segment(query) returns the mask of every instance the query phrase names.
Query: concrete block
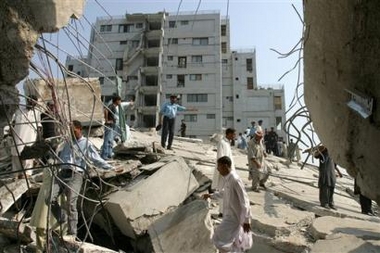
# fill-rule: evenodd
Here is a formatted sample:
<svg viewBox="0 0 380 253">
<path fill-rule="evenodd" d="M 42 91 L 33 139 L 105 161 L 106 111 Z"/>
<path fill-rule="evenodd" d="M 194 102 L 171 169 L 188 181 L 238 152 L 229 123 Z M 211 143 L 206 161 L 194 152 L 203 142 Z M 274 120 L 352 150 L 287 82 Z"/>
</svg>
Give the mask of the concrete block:
<svg viewBox="0 0 380 253">
<path fill-rule="evenodd" d="M 380 240 L 380 229 L 379 218 L 374 218 L 374 222 L 360 220 L 348 218 L 343 219 L 329 216 L 325 216 L 316 219 L 312 224 L 310 231 L 314 239 L 325 239 L 329 235 L 337 233 L 347 234 L 354 235 L 355 237 L 367 239 Z"/>
<path fill-rule="evenodd" d="M 312 247 L 310 253 L 324 253 L 328 252 L 341 253 L 373 253 L 380 252 L 380 245 L 375 245 L 370 242 L 363 240 L 352 235 L 336 234 L 335 236 L 330 238 L 327 240 L 318 240 Z"/>
<path fill-rule="evenodd" d="M 107 203 L 106 208 L 123 234 L 133 238 L 145 231 L 158 215 L 165 213 L 170 207 L 177 206 L 181 203 L 197 189 L 199 185 L 188 166 L 183 159 L 179 157 L 174 157 L 176 158 L 169 162 L 153 174 L 123 191 L 119 191 L 111 194 Z"/>
<path fill-rule="evenodd" d="M 57 90 L 57 97 L 62 105 L 61 112 L 65 117 L 66 119 L 70 119 L 68 114 L 70 110 L 72 120 L 80 120 L 85 127 L 90 123 L 92 117 L 91 125 L 98 125 L 102 124 L 104 118 L 103 107 L 101 100 L 101 90 L 98 78 L 85 79 L 88 81 L 86 83 L 84 80 L 73 78 L 69 78 L 64 82 L 60 80 L 55 80 L 55 86 Z M 44 101 L 52 100 L 52 95 L 50 89 L 44 80 L 34 79 L 24 83 L 24 88 L 27 94 L 36 94 Z M 67 92 L 65 91 L 67 86 Z"/>
<path fill-rule="evenodd" d="M 210 239 L 213 229 L 208 207 L 207 202 L 202 200 L 197 200 L 180 207 L 173 212 L 168 213 L 156 221 L 149 227 L 148 232 L 151 238 L 155 252 L 166 252 L 171 253 L 182 252 L 193 253 L 200 252 L 205 253 L 210 252 L 215 252 L 215 249 Z"/>
<path fill-rule="evenodd" d="M 3 215 L 20 197 L 28 190 L 26 182 L 26 180 L 18 180 L 15 182 L 13 182 L 6 185 L 1 185 L 0 192 L 0 205 L 1 203 L 0 215 Z"/>
</svg>

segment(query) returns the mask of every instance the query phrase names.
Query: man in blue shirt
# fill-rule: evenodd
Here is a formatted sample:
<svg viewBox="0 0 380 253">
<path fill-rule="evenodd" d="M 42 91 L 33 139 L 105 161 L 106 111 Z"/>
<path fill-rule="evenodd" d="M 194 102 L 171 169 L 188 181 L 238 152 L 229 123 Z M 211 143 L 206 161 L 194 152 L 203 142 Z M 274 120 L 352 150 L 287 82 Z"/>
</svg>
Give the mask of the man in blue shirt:
<svg viewBox="0 0 380 253">
<path fill-rule="evenodd" d="M 177 112 L 178 111 L 195 111 L 195 109 L 187 109 L 187 108 L 176 103 L 177 101 L 177 95 L 172 94 L 170 97 L 170 101 L 164 103 L 161 108 L 160 113 L 160 125 L 162 125 L 161 145 L 164 149 L 166 146 L 166 142 L 168 138 L 168 142 L 167 149 L 171 150 L 174 134 L 175 120 Z"/>
<path fill-rule="evenodd" d="M 68 236 L 64 237 L 64 239 L 71 240 L 75 240 L 77 232 L 78 215 L 77 208 L 77 201 L 81 189 L 87 161 L 91 161 L 96 167 L 100 167 L 104 169 L 110 169 L 113 167 L 100 157 L 95 148 L 82 134 L 82 126 L 79 121 L 73 120 L 72 127 L 73 140 L 65 143 L 63 148 L 59 155 L 60 161 L 62 164 L 56 177 L 53 182 L 51 197 L 45 200 L 48 205 L 51 200 L 51 210 L 58 222 L 62 223 L 66 221 L 66 213 L 67 211 L 68 231 Z M 58 198 L 62 193 L 66 195 L 65 207 L 63 208 L 58 205 Z"/>
</svg>

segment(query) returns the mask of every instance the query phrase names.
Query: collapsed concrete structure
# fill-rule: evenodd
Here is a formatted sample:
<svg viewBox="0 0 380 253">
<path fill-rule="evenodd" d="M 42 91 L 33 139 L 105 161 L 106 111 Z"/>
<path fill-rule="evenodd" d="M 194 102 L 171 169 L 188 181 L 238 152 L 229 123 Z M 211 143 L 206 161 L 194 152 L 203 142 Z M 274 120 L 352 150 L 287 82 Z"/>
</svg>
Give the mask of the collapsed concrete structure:
<svg viewBox="0 0 380 253">
<path fill-rule="evenodd" d="M 304 15 L 306 29 L 304 45 L 304 83 L 305 101 L 317 133 L 322 142 L 326 145 L 335 161 L 342 166 L 348 169 L 349 173 L 356 178 L 364 194 L 380 203 L 380 176 L 378 162 L 378 150 L 380 150 L 380 121 L 379 100 L 380 96 L 379 81 L 380 75 L 378 70 L 380 49 L 379 43 L 380 31 L 379 22 L 380 2 L 375 0 L 365 1 L 316 1 L 304 0 L 305 11 Z"/>
<path fill-rule="evenodd" d="M 34 47 L 40 34 L 57 32 L 61 28 L 67 24 L 70 18 L 75 17 L 80 17 L 84 9 L 84 0 L 73 1 L 57 0 L 44 0 L 22 1 L 5 0 L 0 2 L 0 16 L 2 17 L 0 23 L 0 34 L 1 38 L 0 49 L 0 60 L 1 64 L 0 69 L 0 103 L 5 109 L 0 111 L 0 126 L 1 130 L 8 122 L 9 118 L 11 118 L 17 107 L 19 102 L 18 92 L 15 85 L 27 76 L 29 72 L 30 62 L 34 52 Z"/>
</svg>

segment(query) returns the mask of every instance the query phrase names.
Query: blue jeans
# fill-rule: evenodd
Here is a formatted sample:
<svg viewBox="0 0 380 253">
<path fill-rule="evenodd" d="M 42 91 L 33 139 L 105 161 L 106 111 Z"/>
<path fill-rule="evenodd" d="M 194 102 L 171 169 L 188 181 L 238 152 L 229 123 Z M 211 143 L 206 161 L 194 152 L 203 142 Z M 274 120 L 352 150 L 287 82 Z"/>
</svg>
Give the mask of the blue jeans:
<svg viewBox="0 0 380 253">
<path fill-rule="evenodd" d="M 101 152 L 101 157 L 106 160 L 110 158 L 111 158 L 113 150 L 114 125 L 106 125 L 105 127 L 104 136 L 104 140 Z"/>
</svg>

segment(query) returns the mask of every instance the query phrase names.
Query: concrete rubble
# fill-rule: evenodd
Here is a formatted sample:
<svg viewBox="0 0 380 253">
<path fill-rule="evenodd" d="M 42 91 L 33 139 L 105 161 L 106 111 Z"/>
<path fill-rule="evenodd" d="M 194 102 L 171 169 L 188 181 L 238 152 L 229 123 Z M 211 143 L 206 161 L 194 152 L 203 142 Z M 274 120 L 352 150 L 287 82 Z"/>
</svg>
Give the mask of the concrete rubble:
<svg viewBox="0 0 380 253">
<path fill-rule="evenodd" d="M 86 201 L 83 207 L 86 218 L 90 216 L 96 229 L 90 230 L 95 240 L 89 245 L 96 245 L 108 248 L 110 252 L 119 250 L 134 252 L 215 252 L 210 237 L 214 226 L 219 225 L 220 219 L 214 218 L 218 213 L 218 202 L 214 201 L 209 203 L 200 199 L 201 195 L 208 191 L 214 170 L 216 153 L 214 143 L 189 142 L 185 139 L 178 139 L 173 142 L 173 150 L 164 150 L 155 148 L 160 137 L 154 130 L 146 132 L 133 130 L 130 142 L 115 148 L 115 159 L 111 161 L 117 169 L 113 171 L 104 171 L 93 168 L 90 174 L 94 183 L 99 184 L 98 188 L 86 192 L 86 196 L 93 199 L 100 196 L 104 201 L 101 206 Z M 353 179 L 346 173 L 343 178 L 338 178 L 334 198 L 338 210 L 324 209 L 319 206 L 317 182 L 318 171 L 315 166 L 290 163 L 282 158 L 269 156 L 268 160 L 276 167 L 267 183 L 267 190 L 256 193 L 249 189 L 246 152 L 233 148 L 234 158 L 237 170 L 247 187 L 247 191 L 251 204 L 254 247 L 248 252 L 264 252 L 268 253 L 287 252 L 297 253 L 316 252 L 330 252 L 331 240 L 335 240 L 339 243 L 347 243 L 347 247 L 355 252 L 362 252 L 361 248 L 368 250 L 378 249 L 380 238 L 380 217 L 361 214 L 357 199 L 348 193 L 353 189 Z M 5 211 L 4 217 L 12 217 L 11 213 L 16 212 L 13 205 Z M 97 138 L 90 139 L 99 148 L 102 142 Z M 154 162 L 148 163 L 144 156 L 155 156 Z M 344 247 L 335 246 L 336 252 L 347 252 Z M 27 189 L 18 195 L 33 194 L 31 189 Z M 8 188 L 21 181 L 8 182 Z M 94 210 L 97 214 L 93 218 Z"/>
</svg>

